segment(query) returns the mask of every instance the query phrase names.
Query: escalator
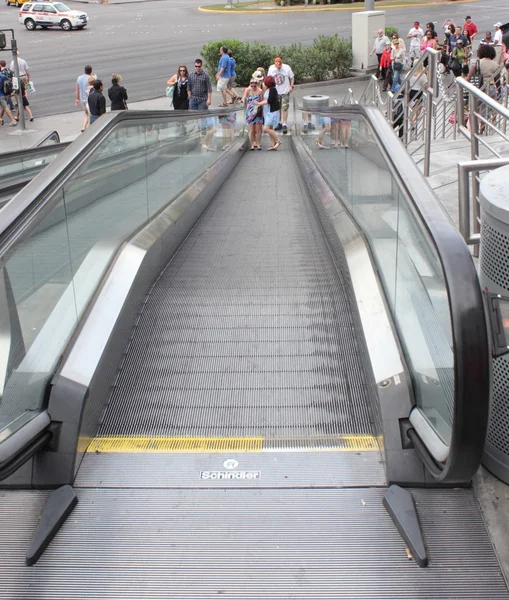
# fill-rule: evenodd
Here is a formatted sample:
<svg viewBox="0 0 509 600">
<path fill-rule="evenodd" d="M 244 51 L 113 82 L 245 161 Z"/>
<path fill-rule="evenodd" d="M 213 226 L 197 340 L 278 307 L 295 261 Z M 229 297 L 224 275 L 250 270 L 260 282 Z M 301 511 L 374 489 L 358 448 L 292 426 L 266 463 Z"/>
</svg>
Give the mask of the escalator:
<svg viewBox="0 0 509 600">
<path fill-rule="evenodd" d="M 0 598 L 310 598 L 509 598 L 507 588 L 469 481 L 480 463 L 488 411 L 488 350 L 481 295 L 470 255 L 410 159 L 375 110 L 356 106 L 317 115 L 324 122 L 335 117 L 347 123 L 349 148 L 317 149 L 314 136 L 285 138 L 278 152 L 243 152 L 247 144 L 231 110 L 207 117 L 189 112 L 184 129 L 175 113 L 134 113 L 108 116 L 66 150 L 3 211 L 0 245 L 3 261 L 1 328 L 3 336 L 0 466 L 0 522 L 3 535 Z M 405 530 L 404 517 L 392 519 L 382 503 L 399 484 L 411 492 L 429 568 L 419 568 L 395 523 Z M 77 496 L 78 506 L 60 509 L 61 518 L 29 568 L 23 563 L 33 535 L 55 518 L 54 487 Z"/>
<path fill-rule="evenodd" d="M 52 138 L 42 140 L 42 145 L 38 145 L 32 148 L 0 154 L 0 209 L 8 202 L 28 183 L 62 152 L 69 144 L 53 141 L 56 132 L 52 132 Z M 52 142 L 50 145 L 48 141 Z"/>
</svg>

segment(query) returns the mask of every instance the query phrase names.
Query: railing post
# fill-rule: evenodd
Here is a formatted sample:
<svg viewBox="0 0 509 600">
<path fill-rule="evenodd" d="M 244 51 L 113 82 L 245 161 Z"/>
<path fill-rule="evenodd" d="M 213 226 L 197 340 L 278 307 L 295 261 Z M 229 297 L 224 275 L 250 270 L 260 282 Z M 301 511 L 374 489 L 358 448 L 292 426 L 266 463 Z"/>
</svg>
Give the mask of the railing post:
<svg viewBox="0 0 509 600">
<path fill-rule="evenodd" d="M 404 82 L 403 107 L 403 143 L 406 148 L 408 144 L 408 129 L 410 125 L 408 121 L 409 113 L 409 104 L 408 100 L 409 90 L 409 82 L 407 77 Z"/>
<path fill-rule="evenodd" d="M 430 173 L 431 142 L 432 121 L 433 99 L 433 94 L 428 90 L 425 94 L 425 118 L 424 145 L 425 143 L 424 152 L 424 174 L 427 178 Z"/>
</svg>

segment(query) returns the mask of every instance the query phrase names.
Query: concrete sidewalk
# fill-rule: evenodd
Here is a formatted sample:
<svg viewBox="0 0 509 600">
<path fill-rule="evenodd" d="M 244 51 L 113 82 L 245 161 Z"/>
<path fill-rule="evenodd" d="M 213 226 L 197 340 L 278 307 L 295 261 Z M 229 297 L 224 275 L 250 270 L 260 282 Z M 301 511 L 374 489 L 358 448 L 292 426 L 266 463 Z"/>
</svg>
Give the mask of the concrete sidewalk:
<svg viewBox="0 0 509 600">
<path fill-rule="evenodd" d="M 16 127 L 9 127 L 7 118 L 5 126 L 0 127 L 0 152 L 8 152 L 24 149 L 32 146 L 42 139 L 46 134 L 52 131 L 57 131 L 62 142 L 72 141 L 80 135 L 83 118 L 83 112 L 77 109 L 73 112 L 37 118 L 36 114 L 33 122 L 26 121 L 26 131 L 21 131 L 20 124 Z M 331 99 L 331 105 L 334 99 L 341 103 L 350 86 L 356 98 L 359 99 L 367 84 L 368 76 L 361 76 L 336 81 L 307 84 L 296 86 L 294 96 L 297 106 L 301 103 L 302 97 L 308 94 L 321 94 L 328 95 Z M 129 110 L 171 110 L 169 99 L 166 96 L 138 102 L 129 102 Z M 217 107 L 221 100 L 220 94 L 214 90 L 212 94 L 212 108 Z M 292 105 L 290 109 L 289 122 L 294 123 Z M 242 94 L 242 89 L 238 88 L 237 93 Z"/>
</svg>

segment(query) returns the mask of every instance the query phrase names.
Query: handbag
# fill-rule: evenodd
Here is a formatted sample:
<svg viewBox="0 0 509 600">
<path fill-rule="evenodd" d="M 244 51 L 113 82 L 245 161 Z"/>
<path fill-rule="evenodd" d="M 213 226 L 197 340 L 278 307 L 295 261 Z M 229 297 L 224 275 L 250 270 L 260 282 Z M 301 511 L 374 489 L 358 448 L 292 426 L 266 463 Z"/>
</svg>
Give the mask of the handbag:
<svg viewBox="0 0 509 600">
<path fill-rule="evenodd" d="M 32 81 L 28 81 L 26 85 L 27 92 L 31 93 L 35 93 L 36 91 L 35 87 Z"/>
<path fill-rule="evenodd" d="M 402 71 L 403 69 L 403 63 L 401 62 L 394 62 L 393 65 L 394 70 L 397 71 Z"/>
<path fill-rule="evenodd" d="M 166 87 L 166 97 L 170 98 L 170 106 L 174 105 L 173 104 L 173 101 L 175 85 L 171 85 Z"/>
<path fill-rule="evenodd" d="M 478 59 L 476 62 L 476 67 L 474 75 L 471 77 L 470 82 L 474 85 L 479 88 L 482 88 L 484 83 L 484 79 L 480 69 L 480 63 Z"/>
</svg>

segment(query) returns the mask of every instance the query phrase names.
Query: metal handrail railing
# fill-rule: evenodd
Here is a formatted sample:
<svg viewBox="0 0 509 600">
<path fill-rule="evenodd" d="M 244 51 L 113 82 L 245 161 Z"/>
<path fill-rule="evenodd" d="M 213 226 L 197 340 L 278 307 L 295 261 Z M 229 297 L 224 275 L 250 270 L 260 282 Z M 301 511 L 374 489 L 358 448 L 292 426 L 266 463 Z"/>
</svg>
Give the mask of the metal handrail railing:
<svg viewBox="0 0 509 600">
<path fill-rule="evenodd" d="M 417 218 L 416 222 L 428 239 L 440 262 L 447 289 L 449 311 L 452 328 L 452 340 L 454 359 L 454 391 L 455 395 L 453 427 L 449 453 L 442 470 L 434 476 L 442 482 L 464 482 L 469 480 L 480 464 L 488 422 L 489 402 L 489 376 L 488 343 L 482 293 L 478 283 L 478 277 L 469 252 L 453 224 L 444 211 L 440 209 L 438 200 L 427 186 L 423 185 L 422 175 L 410 155 L 403 149 L 387 126 L 387 121 L 378 109 L 372 106 L 351 106 L 312 111 L 315 115 L 352 120 L 366 120 L 379 152 L 392 178 L 396 182 L 401 194 Z"/>
<path fill-rule="evenodd" d="M 479 199 L 480 177 L 481 173 L 504 164 L 501 153 L 490 145 L 490 141 L 486 139 L 485 133 L 495 133 L 498 140 L 502 140 L 509 144 L 509 136 L 506 132 L 507 123 L 509 119 L 509 109 L 469 82 L 461 78 L 457 78 L 456 83 L 458 90 L 456 106 L 456 112 L 458 120 L 458 130 L 470 143 L 471 163 L 464 163 L 463 171 L 459 170 L 459 203 L 463 211 L 468 203 L 468 214 L 472 213 L 473 218 L 468 218 L 462 225 L 463 229 L 462 234 L 467 243 L 477 245 L 480 240 L 480 210 Z M 485 149 L 494 156 L 494 160 L 482 160 L 481 153 L 481 148 Z M 465 117 L 464 91 L 468 93 L 468 128 Z M 471 175 L 471 185 L 465 184 L 464 178 Z M 478 255 L 478 247 L 474 253 Z M 503 124 L 497 127 L 496 123 Z"/>
</svg>

